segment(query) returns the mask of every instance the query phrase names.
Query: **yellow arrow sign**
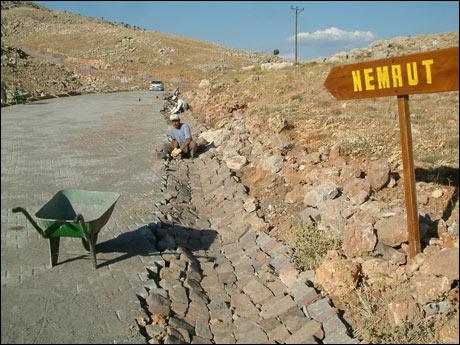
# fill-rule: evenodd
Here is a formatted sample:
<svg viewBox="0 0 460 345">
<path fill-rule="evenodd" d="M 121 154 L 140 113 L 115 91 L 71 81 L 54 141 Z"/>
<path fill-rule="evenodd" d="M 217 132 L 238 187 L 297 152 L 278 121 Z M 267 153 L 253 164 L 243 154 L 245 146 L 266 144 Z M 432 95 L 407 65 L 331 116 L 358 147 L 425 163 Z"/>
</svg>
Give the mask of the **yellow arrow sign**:
<svg viewBox="0 0 460 345">
<path fill-rule="evenodd" d="M 324 84 L 331 94 L 339 100 L 391 96 L 397 96 L 399 117 L 404 177 L 405 200 L 407 215 L 407 225 L 409 244 L 409 257 L 413 258 L 421 249 L 415 182 L 415 177 L 409 107 L 409 94 L 442 92 L 458 90 L 459 79 L 458 72 L 458 65 L 459 49 L 457 47 L 428 52 L 335 67 L 330 72 Z"/>
<path fill-rule="evenodd" d="M 366 62 L 335 67 L 330 72 L 324 84 L 327 90 L 338 100 L 378 97 L 407 95 L 412 94 L 441 92 L 458 90 L 459 81 L 458 70 L 459 48 L 455 47 L 446 49 Z"/>
</svg>

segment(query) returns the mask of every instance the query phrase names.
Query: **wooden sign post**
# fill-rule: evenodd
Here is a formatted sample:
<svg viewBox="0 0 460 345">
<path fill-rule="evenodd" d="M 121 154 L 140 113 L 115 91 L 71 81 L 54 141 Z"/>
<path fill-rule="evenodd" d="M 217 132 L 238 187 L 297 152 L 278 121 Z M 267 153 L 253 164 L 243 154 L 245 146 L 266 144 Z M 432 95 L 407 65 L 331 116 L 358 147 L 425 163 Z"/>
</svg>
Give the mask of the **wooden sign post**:
<svg viewBox="0 0 460 345">
<path fill-rule="evenodd" d="M 413 94 L 452 91 L 458 90 L 459 79 L 458 68 L 459 49 L 457 47 L 434 51 L 335 67 L 330 72 L 324 84 L 327 90 L 337 99 L 341 100 L 393 96 L 397 95 L 403 167 L 408 236 L 409 240 L 409 258 L 413 258 L 421 250 L 419 224 L 415 184 L 415 173 L 413 155 L 409 106 L 409 95 Z"/>
</svg>

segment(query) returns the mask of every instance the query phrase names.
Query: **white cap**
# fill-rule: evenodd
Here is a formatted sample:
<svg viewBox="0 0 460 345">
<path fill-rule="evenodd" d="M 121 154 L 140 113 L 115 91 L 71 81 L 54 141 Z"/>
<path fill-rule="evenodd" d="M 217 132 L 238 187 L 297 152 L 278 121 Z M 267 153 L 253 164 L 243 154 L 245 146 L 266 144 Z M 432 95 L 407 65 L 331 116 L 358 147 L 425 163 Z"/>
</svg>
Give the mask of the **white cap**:
<svg viewBox="0 0 460 345">
<path fill-rule="evenodd" d="M 179 115 L 175 114 L 171 114 L 173 115 L 170 115 L 170 120 L 172 121 L 176 120 L 180 120 L 180 119 Z"/>
</svg>

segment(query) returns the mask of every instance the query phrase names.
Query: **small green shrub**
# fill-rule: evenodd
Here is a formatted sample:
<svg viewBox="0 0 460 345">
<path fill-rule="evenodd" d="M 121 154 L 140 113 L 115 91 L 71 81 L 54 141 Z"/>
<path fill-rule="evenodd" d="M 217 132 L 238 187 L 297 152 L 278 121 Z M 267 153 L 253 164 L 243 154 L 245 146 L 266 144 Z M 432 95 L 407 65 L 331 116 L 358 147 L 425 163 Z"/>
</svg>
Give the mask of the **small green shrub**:
<svg viewBox="0 0 460 345">
<path fill-rule="evenodd" d="M 293 254 L 292 258 L 295 264 L 302 270 L 315 270 L 321 263 L 329 250 L 339 249 L 341 246 L 341 241 L 334 236 L 326 233 L 318 228 L 317 224 L 311 223 L 303 223 L 300 227 L 292 230 L 291 231 L 286 240 L 293 250 Z"/>
</svg>

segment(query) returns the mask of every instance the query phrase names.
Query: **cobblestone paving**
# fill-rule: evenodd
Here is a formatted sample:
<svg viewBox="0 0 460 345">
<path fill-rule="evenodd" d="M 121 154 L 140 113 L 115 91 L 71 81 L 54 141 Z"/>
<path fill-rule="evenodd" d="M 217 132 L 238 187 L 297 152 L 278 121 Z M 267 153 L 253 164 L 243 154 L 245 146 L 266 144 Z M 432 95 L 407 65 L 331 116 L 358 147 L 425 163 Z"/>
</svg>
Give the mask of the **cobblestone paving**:
<svg viewBox="0 0 460 345">
<path fill-rule="evenodd" d="M 154 214 L 155 204 L 160 200 L 163 164 L 150 152 L 163 141 L 166 125 L 159 112 L 161 102 L 155 99 L 153 93 L 134 92 L 126 93 L 81 96 L 48 100 L 1 109 L 1 343 L 137 343 L 146 341 L 138 332 L 133 320 L 140 307 L 135 293 L 148 278 L 145 268 L 155 251 L 144 235 L 151 231 L 144 225 L 157 222 Z M 61 251 L 57 266 L 50 268 L 47 240 L 43 240 L 22 214 L 12 214 L 11 209 L 17 205 L 26 208 L 32 215 L 60 189 L 73 188 L 117 192 L 121 194 L 110 220 L 100 232 L 97 248 L 98 270 L 93 269 L 90 257 L 77 238 L 61 238 Z"/>
<path fill-rule="evenodd" d="M 143 296 L 147 313 L 138 320 L 141 331 L 151 343 L 298 343 L 357 343 L 356 339 L 351 338 L 346 327 L 328 298 L 321 295 L 304 274 L 300 274 L 290 260 L 291 249 L 263 231 L 265 223 L 257 216 L 253 198 L 248 195 L 246 189 L 222 161 L 217 158 L 216 149 L 212 149 L 193 160 L 171 161 L 166 170 L 165 200 L 161 202 L 161 226 L 155 228 L 153 235 L 162 255 L 157 256 L 155 271 Z M 183 116 L 187 123 L 191 123 L 196 137 L 200 130 Z"/>
</svg>

